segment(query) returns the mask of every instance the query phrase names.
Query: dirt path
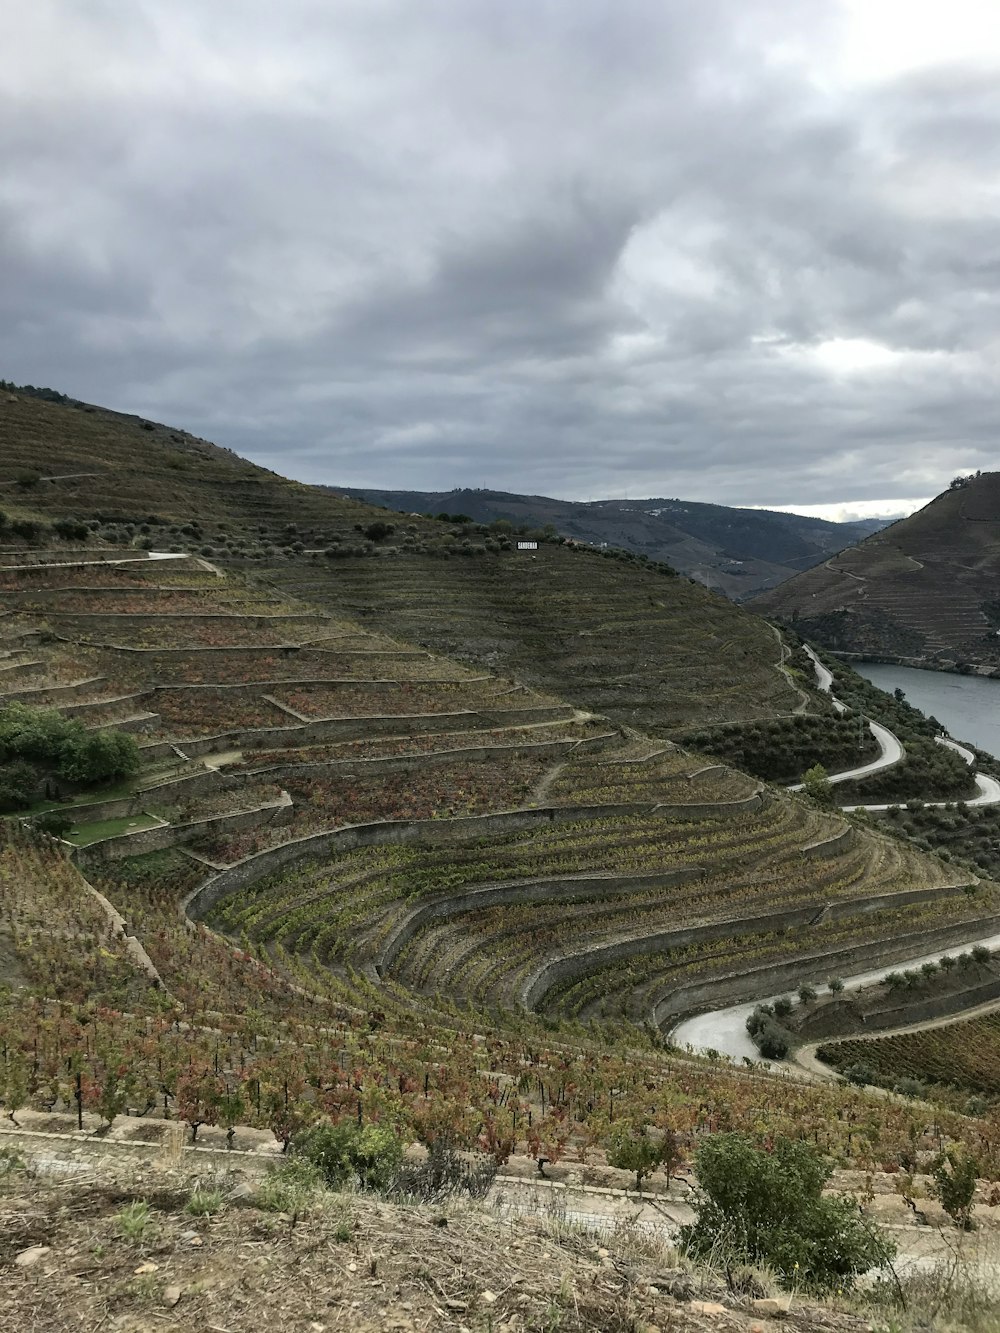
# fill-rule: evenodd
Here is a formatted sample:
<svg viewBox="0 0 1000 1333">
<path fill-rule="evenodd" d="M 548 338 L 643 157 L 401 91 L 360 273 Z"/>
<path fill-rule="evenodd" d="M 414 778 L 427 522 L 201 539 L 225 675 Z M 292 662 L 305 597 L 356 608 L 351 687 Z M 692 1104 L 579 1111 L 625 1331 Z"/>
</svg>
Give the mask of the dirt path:
<svg viewBox="0 0 1000 1333">
<path fill-rule="evenodd" d="M 793 715 L 801 715 L 807 711 L 810 703 L 808 694 L 797 684 L 790 670 L 785 664 L 792 654 L 776 625 L 768 624 L 778 643 L 780 654 L 777 669 L 784 677 L 792 690 L 796 693 L 799 701 L 793 710 Z"/>
<path fill-rule="evenodd" d="M 542 805 L 552 785 L 566 767 L 566 761 L 560 761 L 551 766 L 536 785 L 529 798 L 529 804 L 536 806 Z"/>
</svg>

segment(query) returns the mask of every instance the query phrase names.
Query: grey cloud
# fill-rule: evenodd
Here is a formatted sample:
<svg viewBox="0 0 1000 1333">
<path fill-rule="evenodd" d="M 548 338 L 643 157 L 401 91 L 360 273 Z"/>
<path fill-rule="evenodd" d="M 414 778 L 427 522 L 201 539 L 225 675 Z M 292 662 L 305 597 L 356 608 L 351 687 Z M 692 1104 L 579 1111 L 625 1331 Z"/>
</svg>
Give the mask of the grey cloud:
<svg viewBox="0 0 1000 1333">
<path fill-rule="evenodd" d="M 245 3 L 148 0 L 130 10 L 49 0 L 20 15 L 7 39 L 15 55 L 0 72 L 0 374 L 178 423 L 305 480 L 431 488 L 481 484 L 568 495 L 672 494 L 744 504 L 813 504 L 932 493 L 962 467 L 990 467 L 995 417 L 1000 248 L 994 218 L 1000 107 L 992 74 L 972 67 L 929 70 L 884 84 L 824 90 L 828 55 L 843 17 L 833 0 L 802 7 L 789 0 L 597 1 L 462 0 Z M 823 355 L 833 339 L 873 341 L 900 354 L 895 360 L 851 372 Z M 778 44 L 802 50 L 804 63 L 773 58 Z"/>
</svg>

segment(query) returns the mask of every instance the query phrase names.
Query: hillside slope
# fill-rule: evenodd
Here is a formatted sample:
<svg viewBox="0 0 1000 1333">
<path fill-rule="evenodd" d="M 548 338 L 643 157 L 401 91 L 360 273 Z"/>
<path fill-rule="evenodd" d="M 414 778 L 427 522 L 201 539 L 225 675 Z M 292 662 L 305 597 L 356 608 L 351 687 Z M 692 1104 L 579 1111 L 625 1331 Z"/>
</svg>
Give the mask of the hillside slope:
<svg viewBox="0 0 1000 1333">
<path fill-rule="evenodd" d="M 753 601 L 753 609 L 794 623 L 798 632 L 837 651 L 947 669 L 958 667 L 988 671 L 1000 668 L 1000 599 L 1000 473 L 986 473 L 941 494 L 925 508 Z"/>
<path fill-rule="evenodd" d="M 280 477 L 181 431 L 86 405 L 73 406 L 6 391 L 0 393 L 0 509 L 14 520 L 79 521 L 87 541 L 185 551 L 262 572 L 332 611 L 343 609 L 492 668 L 527 675 L 535 685 L 626 721 L 670 729 L 717 720 L 773 717 L 793 711 L 802 698 L 778 669 L 779 645 L 767 624 L 706 590 L 635 559 L 613 559 L 587 548 L 545 543 L 535 558 L 517 553 L 507 537 L 482 525 L 451 525 L 417 517 L 390 524 L 385 511 Z"/>
<path fill-rule="evenodd" d="M 687 575 L 737 601 L 745 600 L 859 541 L 883 525 L 877 520 L 840 524 L 798 515 L 663 498 L 602 500 L 580 502 L 482 489 L 459 489 L 446 492 L 427 492 L 346 488 L 340 493 L 400 511 L 423 513 L 462 513 L 481 523 L 504 519 L 516 524 L 551 525 L 562 535 L 593 544 L 619 546 L 670 564 Z"/>
<path fill-rule="evenodd" d="M 130 1105 L 207 1126 L 270 1128 L 282 1142 L 321 1107 L 330 1115 L 386 1113 L 405 1135 L 424 1141 L 459 1100 L 462 1142 L 532 1143 L 538 1129 L 552 1161 L 569 1142 L 607 1142 L 614 1113 L 660 1124 L 663 1079 L 675 1084 L 676 1127 L 691 1134 L 706 1103 L 732 1106 L 750 1091 L 714 1070 L 679 1079 L 681 1065 L 648 1034 L 705 1005 L 769 994 L 777 986 L 978 939 L 997 928 L 998 890 L 972 875 L 702 756 L 621 727 L 511 680 L 477 671 L 194 558 L 101 560 L 96 547 L 74 564 L 59 548 L 0 561 L 0 706 L 48 707 L 88 725 L 134 732 L 141 768 L 124 786 L 84 790 L 61 773 L 37 786 L 24 818 L 62 815 L 62 844 L 13 818 L 0 820 L 0 1030 L 8 1049 L 32 1054 L 4 1066 L 3 1103 L 114 1115 Z M 569 1048 L 530 1061 L 551 1071 L 500 1114 L 494 1096 L 524 1072 L 524 1047 L 548 1033 Z M 67 1076 L 67 1052 L 80 1057 L 81 1082 Z M 115 1083 L 127 1050 L 128 1083 Z"/>
</svg>

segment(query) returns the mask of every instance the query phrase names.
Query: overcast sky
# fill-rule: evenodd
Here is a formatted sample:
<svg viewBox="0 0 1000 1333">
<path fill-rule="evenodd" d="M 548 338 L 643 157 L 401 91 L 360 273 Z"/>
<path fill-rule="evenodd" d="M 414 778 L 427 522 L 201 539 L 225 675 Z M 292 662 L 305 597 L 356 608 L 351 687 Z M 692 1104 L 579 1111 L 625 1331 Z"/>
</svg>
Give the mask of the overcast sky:
<svg viewBox="0 0 1000 1333">
<path fill-rule="evenodd" d="M 0 64 L 0 374 L 185 427 L 304 481 L 433 489 L 475 484 L 568 497 L 669 496 L 836 514 L 894 511 L 940 491 L 957 472 L 996 467 L 1000 363 L 1000 24 L 992 0 L 257 0 L 31 0 L 5 13 Z"/>
</svg>

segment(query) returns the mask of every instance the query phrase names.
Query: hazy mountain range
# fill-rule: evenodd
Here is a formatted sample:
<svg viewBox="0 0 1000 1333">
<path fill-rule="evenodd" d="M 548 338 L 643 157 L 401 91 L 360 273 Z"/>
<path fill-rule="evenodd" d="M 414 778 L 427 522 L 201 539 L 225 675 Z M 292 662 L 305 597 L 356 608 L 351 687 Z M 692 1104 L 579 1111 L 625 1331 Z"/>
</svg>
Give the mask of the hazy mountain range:
<svg viewBox="0 0 1000 1333">
<path fill-rule="evenodd" d="M 735 508 L 674 498 L 608 499 L 582 502 L 484 489 L 456 489 L 445 493 L 365 488 L 332 488 L 343 494 L 395 510 L 418 513 L 461 513 L 483 523 L 505 518 L 517 525 L 554 526 L 559 533 L 583 542 L 622 547 L 669 563 L 682 572 L 736 600 L 744 600 L 779 584 L 878 531 L 888 520 L 839 523 L 775 511 Z"/>
</svg>

